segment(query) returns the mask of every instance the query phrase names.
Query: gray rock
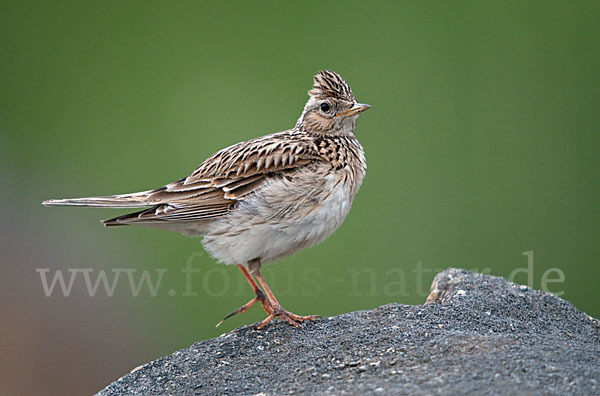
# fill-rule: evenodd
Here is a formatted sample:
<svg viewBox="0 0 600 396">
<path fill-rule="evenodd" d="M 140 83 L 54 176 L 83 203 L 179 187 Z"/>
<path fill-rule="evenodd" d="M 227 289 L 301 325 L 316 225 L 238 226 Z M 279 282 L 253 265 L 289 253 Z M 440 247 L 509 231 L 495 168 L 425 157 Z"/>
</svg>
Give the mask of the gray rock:
<svg viewBox="0 0 600 396">
<path fill-rule="evenodd" d="M 298 329 L 277 320 L 259 332 L 251 326 L 240 328 L 214 339 L 198 342 L 188 348 L 148 363 L 111 384 L 98 394 L 104 396 L 129 395 L 275 395 L 298 394 L 348 395 L 363 394 L 458 395 L 600 395 L 600 322 L 579 311 L 569 303 L 554 296 L 514 284 L 500 278 L 449 268 L 436 276 L 426 304 L 421 306 L 389 304 L 370 311 L 359 311 L 304 324 Z"/>
</svg>

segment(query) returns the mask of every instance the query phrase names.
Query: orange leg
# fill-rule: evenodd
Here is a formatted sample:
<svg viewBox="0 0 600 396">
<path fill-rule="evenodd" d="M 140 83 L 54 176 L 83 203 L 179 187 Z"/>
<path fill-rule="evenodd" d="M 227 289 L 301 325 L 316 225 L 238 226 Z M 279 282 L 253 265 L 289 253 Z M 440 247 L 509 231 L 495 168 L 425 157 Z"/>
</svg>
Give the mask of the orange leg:
<svg viewBox="0 0 600 396">
<path fill-rule="evenodd" d="M 255 299 L 261 302 L 263 309 L 270 314 L 271 308 L 263 292 L 259 287 L 247 270 L 243 265 L 238 265 L 238 267 L 241 271 L 250 284 L 254 291 L 256 295 Z"/>
<path fill-rule="evenodd" d="M 255 292 L 256 296 L 246 304 L 229 314 L 217 324 L 217 327 L 227 319 L 239 313 L 244 313 L 253 305 L 259 301 L 268 315 L 256 328 L 261 329 L 269 323 L 273 319 L 277 317 L 298 328 L 300 322 L 308 320 L 314 320 L 320 316 L 316 315 L 300 316 L 283 309 L 259 271 L 260 267 L 260 261 L 250 262 L 254 275 L 262 287 L 263 291 L 249 273 L 244 265 L 237 265 Z"/>
<path fill-rule="evenodd" d="M 258 281 L 267 295 L 268 298 L 271 305 L 271 312 L 267 311 L 269 314 L 257 327 L 257 329 L 261 329 L 269 323 L 273 318 L 278 317 L 296 327 L 300 327 L 298 322 L 309 320 L 313 321 L 320 316 L 316 315 L 301 316 L 284 310 L 276 298 L 266 282 L 258 270 L 257 270 L 255 275 Z"/>
<path fill-rule="evenodd" d="M 270 303 L 263 292 L 257 284 L 244 266 L 238 264 L 238 267 L 241 271 L 250 284 L 254 291 L 257 296 L 244 305 L 226 316 L 216 325 L 216 327 L 220 326 L 225 320 L 239 313 L 244 313 L 253 305 L 257 302 L 260 302 L 263 308 L 269 315 L 273 313 L 273 311 Z"/>
</svg>

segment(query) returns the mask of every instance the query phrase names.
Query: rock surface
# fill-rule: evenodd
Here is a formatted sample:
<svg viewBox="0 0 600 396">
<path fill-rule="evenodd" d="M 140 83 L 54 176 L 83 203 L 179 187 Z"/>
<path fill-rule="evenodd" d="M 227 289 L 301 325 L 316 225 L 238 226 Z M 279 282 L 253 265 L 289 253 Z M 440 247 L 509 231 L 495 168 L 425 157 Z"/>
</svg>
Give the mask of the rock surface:
<svg viewBox="0 0 600 396">
<path fill-rule="evenodd" d="M 449 269 L 436 276 L 426 305 L 416 306 L 389 304 L 370 311 L 359 311 L 303 324 L 299 329 L 278 321 L 257 332 L 252 326 L 240 328 L 214 339 L 199 342 L 187 348 L 144 365 L 111 384 L 97 395 L 106 396 L 129 395 L 258 395 L 312 394 L 337 395 L 371 394 L 450 395 L 600 395 L 600 322 L 579 311 L 569 303 L 557 297 L 508 282 L 504 279 L 455 269 Z"/>
</svg>

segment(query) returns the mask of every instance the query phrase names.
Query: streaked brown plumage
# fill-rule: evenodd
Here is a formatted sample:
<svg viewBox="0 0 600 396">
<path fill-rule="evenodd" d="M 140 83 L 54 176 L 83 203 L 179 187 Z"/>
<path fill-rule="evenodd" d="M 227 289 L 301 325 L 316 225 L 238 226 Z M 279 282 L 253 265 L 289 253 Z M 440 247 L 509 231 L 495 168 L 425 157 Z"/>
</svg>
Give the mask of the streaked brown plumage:
<svg viewBox="0 0 600 396">
<path fill-rule="evenodd" d="M 331 71 L 321 71 L 315 76 L 313 88 L 309 92 L 309 99 L 295 128 L 233 145 L 218 152 L 202 163 L 190 176 L 157 189 L 131 194 L 45 201 L 44 205 L 73 205 L 102 207 L 143 208 L 147 209 L 103 221 L 106 226 L 137 224 L 166 229 L 194 236 L 201 236 L 206 249 L 221 262 L 238 265 L 257 294 L 253 300 L 231 314 L 243 312 L 259 300 L 269 315 L 258 327 L 262 327 L 274 317 L 279 317 L 294 325 L 315 316 L 300 316 L 284 311 L 260 274 L 261 263 L 275 260 L 322 241 L 338 227 L 346 216 L 366 172 L 366 165 L 362 147 L 354 135 L 355 123 L 359 113 L 370 107 L 356 102 L 350 87 L 339 75 Z M 256 277 L 264 291 L 253 281 L 252 274 Z"/>
</svg>

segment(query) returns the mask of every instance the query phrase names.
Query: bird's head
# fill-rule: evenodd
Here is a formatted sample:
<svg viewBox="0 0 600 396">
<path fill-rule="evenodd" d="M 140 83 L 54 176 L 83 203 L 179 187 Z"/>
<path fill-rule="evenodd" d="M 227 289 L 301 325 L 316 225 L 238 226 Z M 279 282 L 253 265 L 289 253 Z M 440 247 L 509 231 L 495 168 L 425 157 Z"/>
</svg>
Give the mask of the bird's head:
<svg viewBox="0 0 600 396">
<path fill-rule="evenodd" d="M 317 73 L 314 77 L 314 83 L 312 89 L 308 91 L 309 99 L 305 106 L 302 114 L 297 123 L 297 127 L 308 132 L 339 135 L 346 135 L 354 133 L 355 122 L 361 112 L 371 108 L 366 104 L 357 103 L 351 89 L 341 76 L 334 72 L 329 70 L 325 70 Z"/>
</svg>

